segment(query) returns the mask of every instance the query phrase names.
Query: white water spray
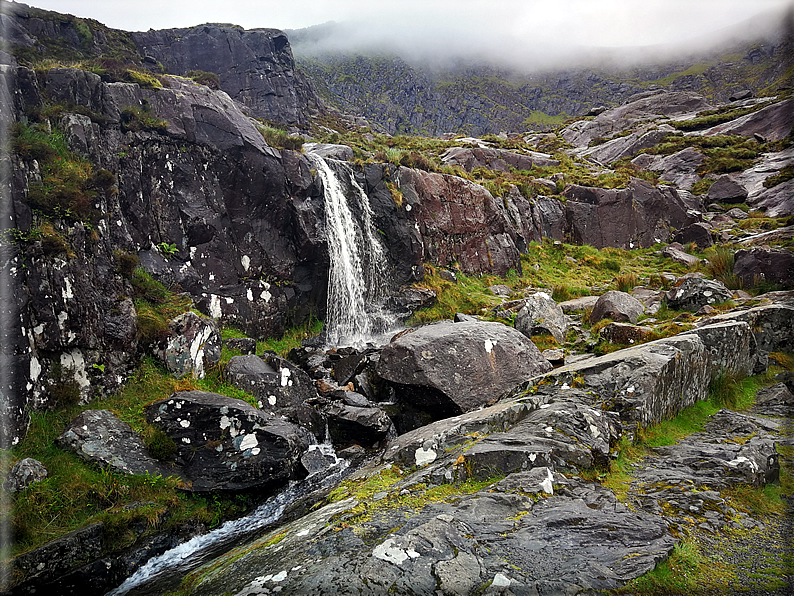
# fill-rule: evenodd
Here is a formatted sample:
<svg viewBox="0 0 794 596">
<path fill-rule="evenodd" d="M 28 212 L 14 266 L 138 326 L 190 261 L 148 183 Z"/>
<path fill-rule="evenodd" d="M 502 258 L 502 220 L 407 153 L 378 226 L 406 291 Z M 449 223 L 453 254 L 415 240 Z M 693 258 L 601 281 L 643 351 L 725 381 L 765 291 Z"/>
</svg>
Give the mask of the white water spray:
<svg viewBox="0 0 794 596">
<path fill-rule="evenodd" d="M 345 194 L 342 184 L 334 171 L 322 157 L 310 154 L 306 155 L 316 167 L 323 184 L 326 226 L 330 263 L 325 339 L 328 346 L 361 346 L 386 333 L 397 328 L 397 319 L 382 306 L 388 278 L 386 269 L 388 261 L 385 250 L 373 224 L 373 215 L 367 195 L 344 164 L 339 165 L 347 171 L 352 192 L 350 200 Z M 352 214 L 360 212 L 360 221 Z"/>
</svg>

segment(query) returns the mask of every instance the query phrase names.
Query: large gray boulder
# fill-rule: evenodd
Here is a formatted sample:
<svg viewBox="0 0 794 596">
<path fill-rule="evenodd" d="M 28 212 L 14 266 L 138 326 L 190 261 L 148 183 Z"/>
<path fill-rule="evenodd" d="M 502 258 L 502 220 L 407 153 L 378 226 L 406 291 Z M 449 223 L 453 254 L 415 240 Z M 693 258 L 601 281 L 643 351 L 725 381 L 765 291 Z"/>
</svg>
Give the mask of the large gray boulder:
<svg viewBox="0 0 794 596">
<path fill-rule="evenodd" d="M 160 476 L 179 475 L 174 469 L 160 463 L 149 454 L 141 438 L 124 422 L 120 420 L 109 410 L 86 410 L 76 417 L 56 440 L 56 444 L 61 448 L 77 454 L 80 458 L 104 468 L 115 470 L 127 474 Z"/>
<path fill-rule="evenodd" d="M 732 299 L 732 293 L 721 281 L 695 278 L 688 278 L 678 287 L 667 291 L 667 304 L 671 308 L 695 312 L 704 306 L 725 302 Z"/>
<path fill-rule="evenodd" d="M 145 412 L 147 420 L 162 430 L 174 440 L 178 447 L 177 463 L 181 466 L 194 491 L 242 490 L 284 481 L 300 473 L 300 457 L 309 445 L 309 434 L 300 428 L 284 420 L 261 411 L 243 401 L 208 392 L 187 391 L 174 393 L 170 398 L 156 402 L 146 407 Z"/>
<path fill-rule="evenodd" d="M 723 175 L 716 180 L 708 189 L 707 196 L 709 202 L 742 203 L 748 198 L 748 191 L 731 176 L 727 175 Z"/>
<path fill-rule="evenodd" d="M 377 368 L 378 375 L 394 384 L 400 399 L 433 413 L 438 418 L 467 412 L 496 401 L 501 394 L 526 379 L 550 370 L 551 366 L 531 341 L 518 331 L 501 323 L 483 322 L 462 322 L 441 321 L 420 328 L 400 336 L 383 349 Z"/>
<path fill-rule="evenodd" d="M 568 319 L 559 305 L 545 293 L 539 292 L 526 298 L 523 306 L 516 316 L 514 324 L 515 328 L 528 337 L 545 334 L 552 335 L 557 342 L 562 344 L 565 340 L 568 324 Z"/>
<path fill-rule="evenodd" d="M 610 319 L 616 322 L 625 322 L 636 323 L 639 316 L 643 314 L 645 310 L 644 304 L 628 293 L 615 290 L 611 290 L 602 295 L 597 301 L 593 307 L 590 317 L 590 323 L 594 324 L 603 319 Z"/>
</svg>

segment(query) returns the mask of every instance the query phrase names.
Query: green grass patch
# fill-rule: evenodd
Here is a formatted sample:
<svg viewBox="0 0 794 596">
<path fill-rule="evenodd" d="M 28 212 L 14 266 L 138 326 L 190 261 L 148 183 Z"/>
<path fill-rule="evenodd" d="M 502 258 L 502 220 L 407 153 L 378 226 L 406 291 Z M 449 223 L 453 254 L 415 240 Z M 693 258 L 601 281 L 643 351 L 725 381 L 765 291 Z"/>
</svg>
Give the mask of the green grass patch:
<svg viewBox="0 0 794 596">
<path fill-rule="evenodd" d="M 790 164 L 783 167 L 779 173 L 775 175 L 766 178 L 763 184 L 765 188 L 771 188 L 794 178 L 794 164 Z"/>
</svg>

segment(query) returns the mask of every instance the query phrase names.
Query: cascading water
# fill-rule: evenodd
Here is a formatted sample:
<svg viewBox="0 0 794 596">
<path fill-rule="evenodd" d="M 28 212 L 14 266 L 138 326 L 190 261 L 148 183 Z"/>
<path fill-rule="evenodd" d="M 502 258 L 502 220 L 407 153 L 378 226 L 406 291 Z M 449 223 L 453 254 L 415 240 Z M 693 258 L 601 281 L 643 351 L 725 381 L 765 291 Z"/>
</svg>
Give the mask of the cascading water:
<svg viewBox="0 0 794 596">
<path fill-rule="evenodd" d="M 388 278 L 386 268 L 388 262 L 385 251 L 373 223 L 373 214 L 366 194 L 353 175 L 342 162 L 337 162 L 348 174 L 351 189 L 350 200 L 346 195 L 341 182 L 334 171 L 322 157 L 311 154 L 307 156 L 315 166 L 323 184 L 326 227 L 330 265 L 326 322 L 324 335 L 326 344 L 330 346 L 361 346 L 398 327 L 397 319 L 382 306 Z M 358 221 L 354 215 L 354 211 L 360 215 Z M 354 202 L 352 211 L 348 200 Z"/>
<path fill-rule="evenodd" d="M 264 529 L 277 521 L 291 503 L 316 491 L 326 489 L 342 479 L 350 463 L 337 457 L 331 444 L 318 444 L 310 447 L 333 459 L 334 463 L 329 467 L 310 475 L 305 479 L 292 484 L 245 517 L 227 522 L 209 533 L 195 537 L 151 559 L 117 588 L 109 592 L 106 596 L 155 596 L 177 588 L 182 578 L 194 569 L 212 559 L 220 556 L 246 539 L 252 539 Z"/>
</svg>

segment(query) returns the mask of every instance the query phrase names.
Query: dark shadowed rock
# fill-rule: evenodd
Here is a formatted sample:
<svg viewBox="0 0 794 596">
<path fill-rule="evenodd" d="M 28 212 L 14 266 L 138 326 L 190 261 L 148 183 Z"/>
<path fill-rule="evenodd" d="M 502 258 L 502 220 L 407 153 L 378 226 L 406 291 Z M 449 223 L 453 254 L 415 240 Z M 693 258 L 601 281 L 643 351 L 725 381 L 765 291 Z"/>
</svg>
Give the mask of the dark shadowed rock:
<svg viewBox="0 0 794 596">
<path fill-rule="evenodd" d="M 163 348 L 158 351 L 158 355 L 165 363 L 169 371 L 178 379 L 191 374 L 195 378 L 204 378 L 206 371 L 220 362 L 222 342 L 219 328 L 217 322 L 212 319 L 200 317 L 193 312 L 188 311 L 169 322 L 170 337 L 166 340 Z"/>
<path fill-rule="evenodd" d="M 238 351 L 244 354 L 254 354 L 256 351 L 256 340 L 253 338 L 230 338 L 223 340 L 223 344 L 230 350 Z"/>
<path fill-rule="evenodd" d="M 711 305 L 725 302 L 732 299 L 732 293 L 721 281 L 693 278 L 688 278 L 678 287 L 667 291 L 667 304 L 672 308 L 694 312 L 706 305 Z"/>
<path fill-rule="evenodd" d="M 709 188 L 707 195 L 708 201 L 723 203 L 742 203 L 748 198 L 748 191 L 732 177 L 729 175 L 722 175 Z"/>
<path fill-rule="evenodd" d="M 86 410 L 74 419 L 60 436 L 56 440 L 56 444 L 63 449 L 73 452 L 86 461 L 127 474 L 168 476 L 175 473 L 172 469 L 162 465 L 149 455 L 140 437 L 124 422 L 120 420 L 109 410 Z"/>
<path fill-rule="evenodd" d="M 609 318 L 616 322 L 627 322 L 636 323 L 638 317 L 644 313 L 645 309 L 644 304 L 632 296 L 624 292 L 612 290 L 602 295 L 597 301 L 594 306 L 589 319 L 592 325 L 603 319 Z"/>
<path fill-rule="evenodd" d="M 710 246 L 714 243 L 711 226 L 705 223 L 700 222 L 696 222 L 677 231 L 673 236 L 674 241 L 683 245 L 688 244 L 693 242 L 702 250 Z"/>
<path fill-rule="evenodd" d="M 14 492 L 26 489 L 30 485 L 45 479 L 49 475 L 46 467 L 39 461 L 32 458 L 25 458 L 16 462 L 9 472 L 7 478 L 3 484 L 2 489 L 10 492 Z"/>
<path fill-rule="evenodd" d="M 387 307 L 401 320 L 405 321 L 417 310 L 430 307 L 436 302 L 437 296 L 435 291 L 426 288 L 416 287 L 405 288 L 387 298 Z"/>
<path fill-rule="evenodd" d="M 148 421 L 161 429 L 175 441 L 179 448 L 177 462 L 192 482 L 192 491 L 227 490 L 242 490 L 286 481 L 297 472 L 301 454 L 307 449 L 309 443 L 306 431 L 280 418 L 267 414 L 240 400 L 202 391 L 187 391 L 174 393 L 169 399 L 156 402 L 146 407 L 145 412 Z"/>
<path fill-rule="evenodd" d="M 326 412 L 328 423 L 328 429 L 335 446 L 340 449 L 355 445 L 370 448 L 384 440 L 393 430 L 392 422 L 386 413 L 378 407 L 362 407 L 345 404 L 337 404 L 330 407 Z"/>
<path fill-rule="evenodd" d="M 736 251 L 733 272 L 742 282 L 746 288 L 752 287 L 763 281 L 779 284 L 785 288 L 794 288 L 794 251 L 783 249 L 775 249 L 754 248 L 747 250 Z"/>
<path fill-rule="evenodd" d="M 447 416 L 469 411 L 493 402 L 505 391 L 534 375 L 548 371 L 551 367 L 531 341 L 518 331 L 499 323 L 483 322 L 460 322 L 442 321 L 419 328 L 412 332 L 401 336 L 384 348 L 377 366 L 377 374 L 394 384 L 400 397 L 418 406 Z"/>
<path fill-rule="evenodd" d="M 516 329 L 528 337 L 545 334 L 552 335 L 557 342 L 561 344 L 565 341 L 566 333 L 568 326 L 568 319 L 558 304 L 545 293 L 539 292 L 526 298 L 523 306 L 516 316 L 514 325 Z"/>
</svg>

